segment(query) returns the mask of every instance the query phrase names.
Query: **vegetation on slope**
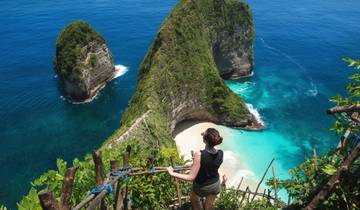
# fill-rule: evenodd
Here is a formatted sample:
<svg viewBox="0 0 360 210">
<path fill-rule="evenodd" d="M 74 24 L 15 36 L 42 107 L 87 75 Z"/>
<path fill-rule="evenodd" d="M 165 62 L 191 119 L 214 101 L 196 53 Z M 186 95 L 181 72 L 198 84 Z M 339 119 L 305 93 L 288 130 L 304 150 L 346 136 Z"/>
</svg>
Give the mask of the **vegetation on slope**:
<svg viewBox="0 0 360 210">
<path fill-rule="evenodd" d="M 233 0 L 226 1 L 220 0 L 206 0 L 186 1 L 184 0 L 179 2 L 173 11 L 162 25 L 139 70 L 137 89 L 125 114 L 122 119 L 122 127 L 115 137 L 121 135 L 132 123 L 137 118 L 147 110 L 149 109 L 153 110 L 161 115 L 168 124 L 172 117 L 172 111 L 180 104 L 185 101 L 195 101 L 197 105 L 202 105 L 204 109 L 219 118 L 218 123 L 233 125 L 232 123 L 241 119 L 245 121 L 250 120 L 251 116 L 243 101 L 227 87 L 221 78 L 215 64 L 212 49 L 213 44 L 217 32 L 231 25 L 230 23 L 240 21 L 245 23 L 244 19 L 251 19 L 251 14 L 247 5 Z M 254 31 L 251 24 L 251 31 Z"/>
<path fill-rule="evenodd" d="M 102 148 L 104 164 L 108 164 L 111 159 L 121 159 L 120 155 L 124 148 L 124 144 L 131 144 L 135 151 L 131 159 L 131 165 L 146 167 L 145 162 L 150 157 L 155 158 L 155 165 L 170 165 L 169 156 L 178 156 L 172 136 L 171 122 L 177 117 L 172 111 L 186 102 L 190 102 L 189 108 L 202 109 L 214 117 L 208 120 L 216 120 L 220 123 L 232 125 L 248 125 L 253 118 L 242 100 L 227 87 L 221 78 L 215 64 L 212 52 L 212 46 L 218 30 L 224 30 L 231 25 L 232 18 L 241 18 L 250 14 L 246 5 L 232 0 L 199 0 L 193 1 L 181 0 L 162 25 L 139 70 L 137 89 L 122 119 L 120 129 L 113 134 L 106 142 Z M 174 186 L 170 183 L 167 174 L 133 178 L 130 182 L 134 208 L 151 209 L 165 209 L 171 199 L 175 194 Z M 39 209 L 39 201 L 36 195 L 42 187 L 49 187 L 59 197 L 62 179 L 64 175 L 65 161 L 58 160 L 58 170 L 51 170 L 32 183 L 33 187 L 18 205 L 19 209 Z M 73 34 L 75 38 L 60 35 L 57 46 L 62 56 L 70 57 L 76 53 L 73 49 L 79 50 L 82 46 L 77 43 L 83 43 L 89 39 L 103 39 L 81 22 L 77 22 L 73 27 L 68 27 L 65 34 Z M 94 179 L 93 164 L 88 154 L 84 161 L 74 160 L 72 165 L 79 167 L 74 183 L 73 204 L 79 203 L 94 185 Z M 144 119 L 132 129 L 131 134 L 119 142 L 119 137 L 123 135 L 144 113 L 148 113 Z M 60 64 L 62 73 L 67 74 L 71 65 L 77 61 L 70 58 L 69 63 Z M 76 34 L 85 33 L 90 35 L 84 39 Z M 238 14 L 232 8 L 235 4 L 241 10 Z M 180 164 L 184 162 L 178 158 L 176 163 Z M 112 196 L 106 198 L 111 202 Z M 217 11 L 218 7 L 225 10 Z"/>
<path fill-rule="evenodd" d="M 67 26 L 65 28 L 60 34 L 57 40 L 56 45 L 56 56 L 55 63 L 57 74 L 62 78 L 66 78 L 71 81 L 75 81 L 79 82 L 82 74 L 78 61 L 82 53 L 81 52 L 82 48 L 90 42 L 95 41 L 99 43 L 104 44 L 105 42 L 104 38 L 97 32 L 87 23 L 83 21 L 79 20 L 73 22 Z M 92 57 L 90 61 L 93 66 L 96 62 L 96 57 Z"/>
</svg>

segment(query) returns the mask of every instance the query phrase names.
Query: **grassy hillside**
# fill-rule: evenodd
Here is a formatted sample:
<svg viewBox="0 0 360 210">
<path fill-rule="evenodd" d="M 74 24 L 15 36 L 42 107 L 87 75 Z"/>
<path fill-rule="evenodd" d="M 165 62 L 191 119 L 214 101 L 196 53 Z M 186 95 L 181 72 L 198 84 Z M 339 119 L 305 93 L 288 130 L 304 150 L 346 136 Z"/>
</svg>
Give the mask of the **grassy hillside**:
<svg viewBox="0 0 360 210">
<path fill-rule="evenodd" d="M 136 119 L 148 110 L 152 110 L 152 113 L 156 113 L 156 124 L 160 123 L 164 128 L 163 132 L 170 136 L 171 131 L 177 122 L 187 119 L 195 119 L 208 120 L 222 124 L 239 127 L 250 125 L 252 118 L 243 101 L 228 88 L 220 76 L 214 60 L 212 49 L 218 31 L 223 30 L 233 31 L 231 26 L 235 23 L 252 24 L 251 14 L 247 5 L 238 1 L 208 0 L 198 0 L 196 1 L 180 1 L 162 25 L 139 70 L 137 89 L 123 117 L 121 128 L 106 142 L 110 144 L 130 127 Z M 173 113 L 178 109 L 184 110 L 184 113 Z"/>
<path fill-rule="evenodd" d="M 213 46 L 220 31 L 228 31 L 229 34 L 233 33 L 236 24 L 248 28 L 251 32 L 250 45 L 253 41 L 253 31 L 251 12 L 246 4 L 231 0 L 181 0 L 161 26 L 157 35 L 139 69 L 137 88 L 121 121 L 121 127 L 111 136 L 106 140 L 102 148 L 104 162 L 108 168 L 109 160 L 116 159 L 121 159 L 121 154 L 124 150 L 124 145 L 131 144 L 134 152 L 131 159 L 131 165 L 146 167 L 146 159 L 153 156 L 156 165 L 169 165 L 169 156 L 178 156 L 172 136 L 172 132 L 177 123 L 183 120 L 190 119 L 208 120 L 213 122 L 236 127 L 253 127 L 254 120 L 243 101 L 226 86 L 218 71 L 213 55 Z M 134 208 L 139 207 L 143 209 L 164 209 L 168 204 L 169 199 L 175 195 L 174 186 L 170 183 L 167 174 L 157 175 L 152 178 L 144 177 L 133 178 L 130 182 Z M 74 160 L 73 165 L 80 167 L 75 178 L 73 200 L 73 204 L 80 202 L 94 185 L 93 163 L 89 154 L 84 161 Z M 65 173 L 63 169 L 65 163 L 59 161 L 59 169 L 45 174 L 33 183 L 33 187 L 48 186 L 59 198 L 62 177 Z M 20 202 L 19 209 L 25 209 L 28 205 L 33 209 L 37 209 L 39 204 L 34 187 L 29 195 Z M 176 163 L 184 162 L 178 158 Z M 111 196 L 108 202 L 112 202 Z"/>
</svg>

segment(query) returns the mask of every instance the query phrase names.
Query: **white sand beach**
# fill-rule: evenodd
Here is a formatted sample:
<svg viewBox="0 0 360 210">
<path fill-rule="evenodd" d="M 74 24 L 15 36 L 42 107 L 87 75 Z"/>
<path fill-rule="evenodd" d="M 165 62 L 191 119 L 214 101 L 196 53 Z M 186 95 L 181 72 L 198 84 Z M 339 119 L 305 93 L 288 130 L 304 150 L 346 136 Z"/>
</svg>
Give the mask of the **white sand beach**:
<svg viewBox="0 0 360 210">
<path fill-rule="evenodd" d="M 201 150 L 199 149 L 204 149 L 205 143 L 204 145 L 203 140 L 201 134 L 203 132 L 208 128 L 215 128 L 219 130 L 219 126 L 213 123 L 209 122 L 190 121 L 186 121 L 179 124 L 175 129 L 174 136 L 178 150 L 181 156 L 183 156 L 184 160 L 191 160 L 191 151 L 195 152 Z M 228 150 L 224 150 L 224 159 L 223 163 L 219 169 L 220 176 L 226 175 L 228 179 L 227 183 L 227 187 L 237 187 L 242 177 L 245 177 L 240 188 L 244 190 L 248 185 L 251 191 L 255 191 L 257 183 L 251 179 L 255 176 L 252 172 L 247 170 L 241 166 L 241 157 L 235 153 Z M 219 132 L 224 139 L 225 142 L 227 134 Z M 216 148 L 221 149 L 221 144 Z"/>
</svg>

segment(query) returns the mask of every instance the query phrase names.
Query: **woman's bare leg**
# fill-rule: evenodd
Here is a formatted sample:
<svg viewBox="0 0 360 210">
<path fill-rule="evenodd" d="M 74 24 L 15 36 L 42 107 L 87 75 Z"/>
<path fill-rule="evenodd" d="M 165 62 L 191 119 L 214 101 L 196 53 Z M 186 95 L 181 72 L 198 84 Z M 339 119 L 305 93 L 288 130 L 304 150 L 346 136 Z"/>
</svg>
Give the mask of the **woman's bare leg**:
<svg viewBox="0 0 360 210">
<path fill-rule="evenodd" d="M 192 204 L 193 210 L 200 210 L 200 197 L 196 195 L 192 190 L 190 194 L 190 199 Z"/>
<path fill-rule="evenodd" d="M 213 210 L 214 208 L 213 209 L 213 204 L 216 198 L 216 197 L 215 193 L 214 195 L 208 195 L 206 198 L 205 205 L 204 209 L 205 207 L 205 210 Z"/>
</svg>

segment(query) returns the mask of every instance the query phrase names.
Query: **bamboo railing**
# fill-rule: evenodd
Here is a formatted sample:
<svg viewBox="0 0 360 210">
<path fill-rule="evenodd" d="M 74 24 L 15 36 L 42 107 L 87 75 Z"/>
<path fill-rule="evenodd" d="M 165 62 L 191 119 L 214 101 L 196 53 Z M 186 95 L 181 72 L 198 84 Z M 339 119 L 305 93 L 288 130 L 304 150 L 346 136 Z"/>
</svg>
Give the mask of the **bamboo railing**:
<svg viewBox="0 0 360 210">
<path fill-rule="evenodd" d="M 46 190 L 38 194 L 41 207 L 45 210 L 79 210 L 85 208 L 88 210 L 93 210 L 96 208 L 103 210 L 110 208 L 103 199 L 114 189 L 114 205 L 112 208 L 115 210 L 129 209 L 128 195 L 129 193 L 128 183 L 129 177 L 150 174 L 162 173 L 167 172 L 166 167 L 155 167 L 151 160 L 148 164 L 149 170 L 145 170 L 142 168 L 134 168 L 129 166 L 131 147 L 128 145 L 123 156 L 123 167 L 120 168 L 117 160 L 110 160 L 110 174 L 104 175 L 104 168 L 101 151 L 94 151 L 92 154 L 94 165 L 96 184 L 95 192 L 92 192 L 79 203 L 75 207 L 71 207 L 71 198 L 74 179 L 76 173 L 78 169 L 73 167 L 67 169 L 63 180 L 61 192 L 60 203 L 57 202 L 54 194 L 51 190 Z M 346 158 L 343 164 L 325 185 L 321 186 L 317 186 L 311 200 L 304 209 L 314 209 L 322 203 L 332 190 L 339 182 L 343 174 L 347 173 L 351 164 L 360 156 L 360 144 L 358 144 Z M 345 114 L 351 126 L 349 127 L 339 141 L 339 149 L 344 149 L 345 141 L 349 136 L 353 129 L 359 129 L 360 125 L 360 103 L 348 106 L 338 106 L 327 110 L 327 113 L 333 115 Z M 243 176 L 236 190 L 243 193 L 242 197 L 239 201 L 241 205 L 244 201 L 251 202 L 257 197 L 267 198 L 270 202 L 277 203 L 278 199 L 277 190 L 277 181 L 274 167 L 272 167 L 274 191 L 274 197 L 270 196 L 271 191 L 264 189 L 264 193 L 258 193 L 259 188 L 274 160 L 274 157 L 270 162 L 263 175 L 254 192 L 247 186 L 245 190 L 240 190 L 243 180 Z M 180 183 L 177 178 L 172 178 L 176 189 L 176 198 L 172 199 L 175 203 L 169 206 L 169 208 L 176 208 L 181 207 L 183 203 L 189 201 L 189 196 L 181 196 Z M 178 171 L 186 171 L 190 169 L 191 165 L 174 166 L 174 161 L 171 159 L 172 166 Z M 315 172 L 319 170 L 317 153 L 313 148 L 313 162 Z M 290 209 L 291 197 L 292 189 L 289 193 L 288 206 L 284 209 Z M 125 189 L 120 188 L 121 181 L 125 181 Z M 223 187 L 226 191 L 226 180 L 223 180 Z M 191 151 L 192 156 L 195 154 Z"/>
<path fill-rule="evenodd" d="M 72 190 L 75 174 L 78 169 L 73 167 L 68 169 L 67 170 L 64 177 L 61 194 L 60 204 L 57 203 L 54 193 L 49 190 L 39 193 L 38 195 L 42 209 L 47 210 L 81 210 L 79 209 L 93 210 L 97 208 L 103 210 L 110 209 L 110 206 L 105 203 L 104 199 L 107 194 L 111 193 L 112 189 L 114 189 L 115 198 L 115 202 L 112 208 L 116 210 L 129 209 L 128 196 L 129 191 L 128 186 L 128 177 L 154 174 L 167 172 L 167 167 L 154 167 L 152 163 L 149 164 L 151 170 L 145 170 L 139 167 L 134 168 L 129 166 L 131 147 L 127 146 L 123 159 L 124 166 L 120 168 L 117 160 L 110 160 L 110 173 L 106 175 L 104 173 L 104 168 L 101 151 L 94 151 L 92 155 L 94 163 L 95 177 L 96 183 L 95 187 L 96 191 L 91 193 L 87 196 L 78 204 L 74 207 L 71 207 L 71 200 Z M 177 191 L 177 196 L 176 200 L 178 204 L 173 206 L 180 206 L 185 197 L 181 196 L 179 180 L 174 179 L 174 183 Z M 176 172 L 177 171 L 186 171 L 190 169 L 191 165 L 187 165 L 175 166 L 173 158 L 171 158 L 171 162 Z M 125 189 L 120 189 L 120 181 L 126 181 Z"/>
<path fill-rule="evenodd" d="M 130 157 L 131 147 L 128 146 L 123 156 L 123 167 L 119 169 L 119 162 L 116 160 L 110 160 L 110 171 L 106 176 L 104 173 L 104 168 L 101 151 L 94 151 L 92 154 L 94 164 L 95 176 L 95 187 L 96 191 L 89 194 L 79 203 L 75 206 L 71 208 L 71 202 L 72 188 L 76 171 L 79 169 L 72 167 L 67 169 L 63 181 L 62 189 L 61 193 L 60 204 L 57 203 L 54 193 L 48 190 L 38 194 L 41 206 L 45 210 L 78 210 L 82 209 L 91 210 L 97 209 L 104 210 L 108 209 L 121 210 L 125 210 L 129 209 L 128 195 L 129 191 L 127 183 L 129 177 L 161 173 L 167 172 L 167 167 L 155 167 L 151 160 L 149 158 L 148 165 L 149 170 L 144 170 L 144 168 L 136 167 L 130 167 L 129 163 Z M 245 201 L 249 202 L 251 195 L 253 200 L 257 196 L 268 199 L 268 200 L 273 202 L 277 199 L 271 196 L 270 195 L 270 191 L 262 193 L 257 193 L 258 189 L 274 159 L 270 163 L 266 171 L 255 192 L 250 191 L 248 186 L 245 191 L 240 189 L 243 182 L 243 176 L 236 190 L 243 193 L 241 203 Z M 180 184 L 179 179 L 173 178 L 173 182 L 176 188 L 176 198 L 172 199 L 173 204 L 169 205 L 169 209 L 178 209 L 185 203 L 190 201 L 190 196 L 181 196 Z M 187 165 L 175 166 L 173 157 L 170 160 L 173 166 L 176 171 L 185 171 L 190 170 L 191 165 Z M 104 197 L 113 191 L 114 195 L 114 203 L 112 207 L 106 204 Z M 120 186 L 121 181 L 126 181 L 125 189 L 121 189 Z M 226 190 L 226 179 L 223 180 L 224 190 Z M 191 154 L 195 154 L 192 151 Z"/>
<path fill-rule="evenodd" d="M 60 201 L 60 203 L 57 202 L 54 193 L 49 190 L 44 191 L 38 194 L 41 206 L 43 210 L 78 210 L 83 209 L 92 210 L 96 209 L 105 210 L 109 209 L 120 210 L 125 210 L 129 209 L 128 195 L 129 193 L 128 183 L 129 177 L 154 174 L 167 172 L 167 167 L 155 167 L 150 159 L 148 163 L 148 169 L 137 167 L 130 167 L 129 163 L 130 157 L 131 147 L 128 146 L 123 156 L 123 167 L 119 168 L 119 162 L 116 160 L 110 160 L 110 171 L 106 176 L 104 173 L 104 168 L 101 151 L 94 151 L 92 155 L 94 163 L 96 191 L 91 193 L 75 206 L 71 208 L 71 201 L 72 189 L 75 175 L 79 168 L 72 167 L 67 169 L 63 180 Z M 273 163 L 276 158 L 272 158 L 254 192 L 247 186 L 245 190 L 240 189 L 244 178 L 242 177 L 236 190 L 243 194 L 239 200 L 240 205 L 245 202 L 250 202 L 257 198 L 263 198 L 276 205 L 280 204 L 278 197 L 277 180 Z M 348 171 L 350 166 L 360 155 L 360 144 L 358 144 L 346 159 L 343 164 L 325 186 L 317 186 L 310 203 L 306 207 L 307 210 L 313 209 L 323 202 L 332 190 L 339 182 L 342 175 Z M 174 178 L 172 180 L 176 188 L 176 198 L 172 199 L 173 204 L 169 205 L 169 209 L 179 209 L 182 205 L 190 200 L 189 196 L 181 196 L 180 183 L 178 179 Z M 272 190 L 266 189 L 261 193 L 258 192 L 261 185 L 271 166 L 272 170 L 274 190 L 274 197 L 270 195 Z M 175 166 L 172 158 L 170 159 L 175 171 L 189 171 L 192 165 L 187 165 Z M 112 207 L 107 204 L 104 199 L 106 195 L 110 194 L 113 188 L 114 195 L 114 203 Z M 313 148 L 313 162 L 315 172 L 319 170 L 317 153 Z M 277 206 L 286 209 L 291 209 L 290 201 L 292 191 L 289 192 L 288 206 Z M 222 181 L 223 190 L 226 190 L 226 178 Z M 125 189 L 120 189 L 120 183 L 125 180 Z"/>
</svg>

